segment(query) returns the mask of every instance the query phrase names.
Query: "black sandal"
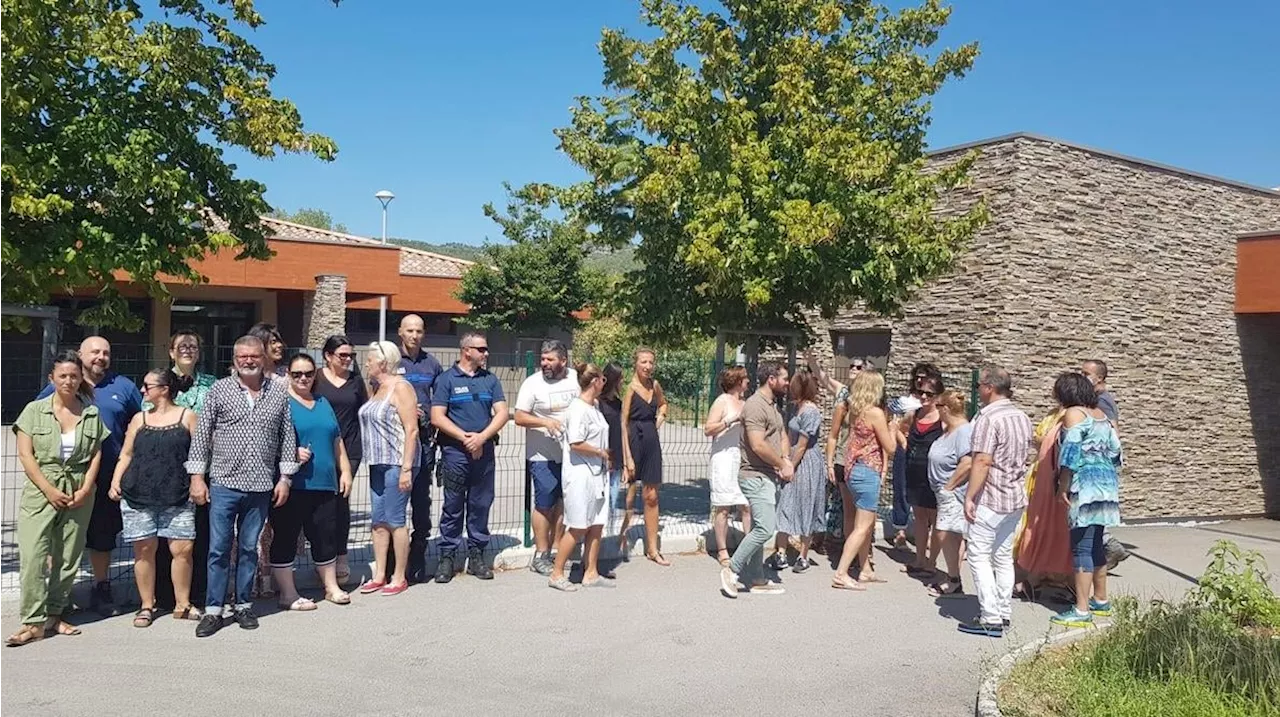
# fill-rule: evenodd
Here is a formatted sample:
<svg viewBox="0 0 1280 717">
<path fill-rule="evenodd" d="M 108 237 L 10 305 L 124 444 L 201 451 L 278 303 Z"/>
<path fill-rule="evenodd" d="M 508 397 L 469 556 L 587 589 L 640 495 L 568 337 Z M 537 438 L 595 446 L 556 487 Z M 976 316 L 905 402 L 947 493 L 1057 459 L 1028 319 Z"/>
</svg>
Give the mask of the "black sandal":
<svg viewBox="0 0 1280 717">
<path fill-rule="evenodd" d="M 139 628 L 145 628 L 149 627 L 153 624 L 155 616 L 155 611 L 151 608 L 140 608 L 135 614 L 133 622 L 133 626 Z"/>
<path fill-rule="evenodd" d="M 958 576 L 949 576 L 947 580 L 942 582 L 935 582 L 929 586 L 928 594 L 933 598 L 964 597 L 966 596 L 964 592 L 961 580 Z"/>
</svg>

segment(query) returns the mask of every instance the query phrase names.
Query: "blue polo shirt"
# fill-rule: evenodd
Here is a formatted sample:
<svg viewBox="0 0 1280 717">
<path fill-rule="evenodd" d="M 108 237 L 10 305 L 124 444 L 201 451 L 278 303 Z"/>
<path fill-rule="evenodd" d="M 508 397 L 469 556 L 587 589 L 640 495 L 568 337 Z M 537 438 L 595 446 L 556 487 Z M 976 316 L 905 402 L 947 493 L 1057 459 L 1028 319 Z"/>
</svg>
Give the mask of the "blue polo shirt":
<svg viewBox="0 0 1280 717">
<path fill-rule="evenodd" d="M 455 363 L 451 368 L 441 373 L 435 381 L 431 406 L 445 406 L 448 419 L 465 432 L 475 433 L 484 430 L 492 420 L 494 403 L 506 402 L 502 387 L 497 377 L 483 368 L 478 369 L 474 375 L 468 375 Z M 446 440 L 442 432 L 441 439 Z"/>
<path fill-rule="evenodd" d="M 141 410 L 142 398 L 140 391 L 133 381 L 109 370 L 94 388 L 94 404 L 98 409 L 101 420 L 111 434 L 102 445 L 102 465 L 113 466 L 121 452 L 127 428 L 133 416 Z M 54 386 L 50 383 L 37 395 L 37 400 L 45 398 L 54 393 Z"/>
<path fill-rule="evenodd" d="M 428 411 L 431 404 L 433 383 L 443 370 L 438 360 L 430 353 L 419 349 L 416 357 L 409 356 L 401 346 L 401 359 L 397 373 L 407 380 L 414 389 L 418 404 L 424 411 Z"/>
</svg>

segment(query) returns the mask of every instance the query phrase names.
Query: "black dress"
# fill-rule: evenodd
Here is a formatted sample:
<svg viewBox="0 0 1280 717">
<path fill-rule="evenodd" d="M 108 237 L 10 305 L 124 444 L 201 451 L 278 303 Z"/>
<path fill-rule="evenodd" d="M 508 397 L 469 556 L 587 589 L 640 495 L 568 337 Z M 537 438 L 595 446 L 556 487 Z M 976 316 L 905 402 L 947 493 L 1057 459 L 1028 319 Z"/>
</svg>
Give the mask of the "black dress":
<svg viewBox="0 0 1280 717">
<path fill-rule="evenodd" d="M 662 482 L 663 467 L 661 447 L 656 424 L 657 409 L 653 402 L 658 397 L 654 390 L 651 401 L 644 401 L 638 393 L 633 391 L 628 418 L 629 444 L 632 459 L 635 465 L 635 480 L 648 485 L 656 485 Z"/>
<path fill-rule="evenodd" d="M 928 509 L 937 509 L 937 500 L 928 477 L 928 458 L 931 445 L 945 433 L 940 419 L 936 421 L 923 430 L 921 422 L 913 420 L 908 433 L 906 451 L 906 492 L 908 505 Z"/>
<path fill-rule="evenodd" d="M 615 395 L 612 399 L 602 398 L 598 400 L 599 409 L 605 418 L 609 428 L 609 451 L 611 464 L 614 470 L 619 470 L 623 467 L 622 454 L 621 419 L 622 400 Z"/>
</svg>

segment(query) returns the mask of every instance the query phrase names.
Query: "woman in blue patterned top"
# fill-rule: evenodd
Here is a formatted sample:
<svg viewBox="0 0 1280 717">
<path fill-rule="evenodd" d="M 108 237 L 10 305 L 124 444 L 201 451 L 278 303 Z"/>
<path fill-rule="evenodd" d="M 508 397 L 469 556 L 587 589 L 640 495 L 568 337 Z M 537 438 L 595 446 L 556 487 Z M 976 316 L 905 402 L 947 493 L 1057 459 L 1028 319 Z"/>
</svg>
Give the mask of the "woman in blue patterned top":
<svg viewBox="0 0 1280 717">
<path fill-rule="evenodd" d="M 1115 428 L 1099 408 L 1096 393 L 1088 378 L 1076 371 L 1060 375 L 1054 385 L 1054 397 L 1064 409 L 1057 483 L 1058 498 L 1068 506 L 1068 522 L 1075 574 L 1076 603 L 1073 607 L 1053 617 L 1053 623 L 1071 626 L 1091 625 L 1094 616 L 1110 616 L 1111 608 L 1107 594 L 1107 573 L 1104 528 L 1120 523 L 1118 470 L 1121 464 L 1121 446 Z"/>
</svg>

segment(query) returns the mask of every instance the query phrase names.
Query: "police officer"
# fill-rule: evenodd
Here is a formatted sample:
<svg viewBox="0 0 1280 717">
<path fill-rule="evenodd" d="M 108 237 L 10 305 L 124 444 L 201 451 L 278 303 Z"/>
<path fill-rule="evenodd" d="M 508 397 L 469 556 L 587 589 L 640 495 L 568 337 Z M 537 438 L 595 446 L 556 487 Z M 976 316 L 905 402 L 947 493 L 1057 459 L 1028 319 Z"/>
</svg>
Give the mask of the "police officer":
<svg viewBox="0 0 1280 717">
<path fill-rule="evenodd" d="M 454 576 L 460 547 L 464 512 L 468 536 L 467 572 L 480 579 L 491 580 L 494 574 L 483 556 L 489 540 L 488 519 L 494 496 L 495 466 L 495 439 L 509 417 L 507 404 L 499 379 L 485 369 L 489 350 L 486 337 L 481 333 L 467 332 L 460 338 L 461 358 L 450 368 L 435 379 L 431 407 L 431 423 L 439 432 L 438 441 L 441 451 L 440 479 L 444 489 L 444 502 L 440 522 L 440 558 L 435 575 L 436 583 L 448 583 Z"/>
<path fill-rule="evenodd" d="M 420 348 L 425 331 L 423 319 L 415 314 L 408 314 L 400 321 L 398 335 L 400 340 L 401 360 L 397 371 L 413 388 L 417 399 L 421 463 L 414 477 L 410 504 L 412 508 L 412 527 L 407 576 L 410 582 L 425 582 L 425 556 L 431 531 L 431 477 L 435 462 L 434 431 L 431 426 L 429 413 L 433 383 L 443 370 L 438 360 L 430 353 Z M 388 560 L 388 577 L 394 568 L 394 560 Z"/>
</svg>

